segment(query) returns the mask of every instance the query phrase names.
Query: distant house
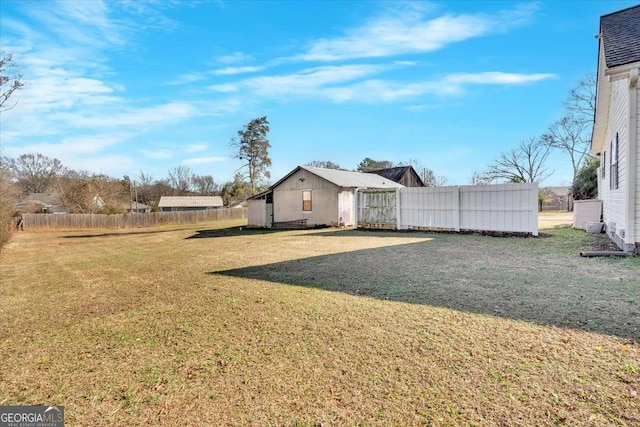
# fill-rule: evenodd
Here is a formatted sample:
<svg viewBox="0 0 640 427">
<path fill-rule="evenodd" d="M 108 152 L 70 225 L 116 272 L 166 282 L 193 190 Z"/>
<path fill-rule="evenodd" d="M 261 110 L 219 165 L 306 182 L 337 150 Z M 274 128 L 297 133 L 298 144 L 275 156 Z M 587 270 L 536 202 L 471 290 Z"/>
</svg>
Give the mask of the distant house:
<svg viewBox="0 0 640 427">
<path fill-rule="evenodd" d="M 621 249 L 640 251 L 640 88 L 638 81 L 640 70 L 640 5 L 606 15 L 600 17 L 599 45 L 595 118 L 591 144 L 592 153 L 599 156 L 601 165 L 598 175 L 598 196 L 602 203 L 602 215 L 608 235 Z"/>
<path fill-rule="evenodd" d="M 406 187 L 426 187 L 419 175 L 412 166 L 398 166 L 400 167 L 395 167 L 384 169 L 369 171 L 366 173 L 371 173 L 379 175 L 391 180 L 394 182 L 401 184 Z"/>
<path fill-rule="evenodd" d="M 219 196 L 162 196 L 159 202 L 158 206 L 162 212 L 171 211 L 179 211 L 202 210 L 214 209 L 223 207 L 223 199 Z"/>
<path fill-rule="evenodd" d="M 69 212 L 69 209 L 61 202 L 59 197 L 56 195 L 48 193 L 32 193 L 22 197 L 15 206 L 15 210 L 24 213 L 47 213 L 64 214 Z"/>
<path fill-rule="evenodd" d="M 149 206 L 145 204 L 133 201 L 129 202 L 122 203 L 119 208 L 126 212 L 143 213 L 147 213 L 151 212 L 151 206 Z"/>
<path fill-rule="evenodd" d="M 568 186 L 552 186 L 550 187 L 545 187 L 540 189 L 540 193 L 543 195 L 540 205 L 540 210 L 571 211 L 573 206 L 572 188 Z"/>
<path fill-rule="evenodd" d="M 355 206 L 357 189 L 398 188 L 404 187 L 390 179 L 371 173 L 363 173 L 303 166 L 298 166 L 264 192 L 252 197 L 248 201 L 248 218 L 249 226 L 258 227 L 287 226 L 354 225 L 356 217 Z"/>
</svg>

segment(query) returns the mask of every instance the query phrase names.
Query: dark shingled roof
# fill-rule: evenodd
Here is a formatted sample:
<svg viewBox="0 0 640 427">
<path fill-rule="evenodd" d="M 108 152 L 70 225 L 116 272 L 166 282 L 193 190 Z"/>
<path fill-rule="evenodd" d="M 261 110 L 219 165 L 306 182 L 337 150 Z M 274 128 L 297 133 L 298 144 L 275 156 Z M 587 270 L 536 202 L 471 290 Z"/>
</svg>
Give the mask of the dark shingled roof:
<svg viewBox="0 0 640 427">
<path fill-rule="evenodd" d="M 366 172 L 369 173 L 376 174 L 397 183 L 401 183 L 402 180 L 406 173 L 414 171 L 415 175 L 415 181 L 418 186 L 425 186 L 420 176 L 415 171 L 412 166 L 398 166 L 384 169 L 372 170 Z M 401 184 L 408 185 L 412 185 L 405 182 Z M 408 182 L 412 182 L 411 181 L 410 177 Z"/>
<path fill-rule="evenodd" d="M 367 173 L 371 173 L 379 175 L 384 177 L 397 183 L 401 180 L 403 176 L 411 166 L 402 166 L 398 167 L 395 167 L 383 169 L 367 171 Z"/>
<path fill-rule="evenodd" d="M 601 17 L 600 24 L 600 31 L 604 45 L 606 67 L 609 68 L 640 61 L 640 5 L 615 12 Z"/>
</svg>

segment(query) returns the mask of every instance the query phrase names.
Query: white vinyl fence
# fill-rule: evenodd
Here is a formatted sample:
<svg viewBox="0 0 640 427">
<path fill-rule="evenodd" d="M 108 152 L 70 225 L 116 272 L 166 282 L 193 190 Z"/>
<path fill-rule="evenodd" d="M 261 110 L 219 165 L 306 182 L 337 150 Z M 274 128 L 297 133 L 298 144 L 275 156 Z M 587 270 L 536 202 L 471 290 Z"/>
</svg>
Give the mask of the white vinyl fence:
<svg viewBox="0 0 640 427">
<path fill-rule="evenodd" d="M 512 184 L 477 186 L 415 187 L 390 190 L 359 190 L 357 200 L 358 226 L 365 228 L 388 228 L 402 230 L 445 230 L 458 231 L 462 230 L 529 233 L 538 236 L 538 186 L 534 182 L 524 184 Z"/>
</svg>

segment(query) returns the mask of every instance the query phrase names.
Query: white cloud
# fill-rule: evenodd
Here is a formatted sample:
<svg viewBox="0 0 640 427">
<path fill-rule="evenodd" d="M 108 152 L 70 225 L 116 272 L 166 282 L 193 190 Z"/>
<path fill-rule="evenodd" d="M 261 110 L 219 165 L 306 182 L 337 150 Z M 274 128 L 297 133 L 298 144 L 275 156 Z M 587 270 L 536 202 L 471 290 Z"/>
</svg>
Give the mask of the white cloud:
<svg viewBox="0 0 640 427">
<path fill-rule="evenodd" d="M 165 149 L 158 149 L 154 150 L 140 149 L 139 152 L 148 158 L 158 160 L 165 160 L 173 158 L 174 154 L 171 150 Z"/>
<path fill-rule="evenodd" d="M 186 84 L 193 83 L 204 80 L 206 77 L 202 73 L 195 72 L 191 73 L 187 73 L 179 75 L 176 79 L 168 82 L 167 85 L 181 85 Z"/>
<path fill-rule="evenodd" d="M 317 94 L 318 90 L 326 86 L 344 83 L 381 72 L 390 67 L 386 66 L 364 64 L 357 65 L 327 66 L 310 68 L 291 74 L 255 77 L 228 84 L 211 86 L 210 89 L 218 91 L 237 91 L 241 89 L 245 89 L 262 96 L 282 96 L 291 95 L 296 96 Z"/>
<path fill-rule="evenodd" d="M 58 158 L 66 153 L 73 153 L 79 155 L 93 154 L 102 152 L 108 148 L 122 143 L 128 140 L 130 135 L 123 133 L 118 134 L 104 135 L 79 135 L 71 137 L 62 138 L 59 142 L 42 142 L 17 145 L 10 145 L 6 146 L 6 153 L 11 157 L 26 153 L 40 153 L 53 158 Z"/>
<path fill-rule="evenodd" d="M 58 157 L 66 167 L 76 170 L 85 170 L 97 173 L 103 173 L 115 177 L 133 173 L 139 169 L 139 164 L 131 158 L 123 155 L 111 154 L 101 154 L 97 156 L 80 156 L 73 153 L 65 153 Z"/>
<path fill-rule="evenodd" d="M 239 86 L 235 84 L 231 83 L 226 83 L 224 84 L 220 84 L 208 86 L 207 89 L 223 93 L 229 93 L 236 92 L 239 90 Z"/>
<path fill-rule="evenodd" d="M 219 156 L 211 156 L 207 157 L 200 157 L 185 159 L 187 160 L 182 161 L 182 163 L 188 165 L 188 164 L 195 165 L 213 163 L 226 161 L 230 159 L 229 157 Z"/>
<path fill-rule="evenodd" d="M 248 73 L 252 73 L 260 71 L 265 69 L 265 66 L 241 66 L 237 67 L 227 67 L 219 69 L 213 70 L 211 73 L 215 75 L 230 75 Z"/>
<path fill-rule="evenodd" d="M 254 59 L 251 55 L 241 52 L 234 52 L 234 53 L 217 57 L 217 62 L 224 64 L 232 64 L 245 63 Z"/>
<path fill-rule="evenodd" d="M 446 77 L 442 82 L 449 84 L 519 84 L 534 82 L 553 78 L 557 78 L 555 74 L 545 73 L 523 74 L 499 72 L 485 72 L 481 73 L 466 73 L 452 74 Z"/>
<path fill-rule="evenodd" d="M 336 61 L 350 59 L 395 56 L 405 54 L 435 51 L 450 44 L 508 29 L 516 25 L 521 25 L 531 17 L 538 7 L 528 5 L 511 10 L 501 11 L 494 15 L 480 14 L 448 14 L 427 20 L 424 11 L 417 7 L 411 7 L 404 10 L 390 10 L 384 15 L 371 20 L 364 25 L 347 31 L 342 37 L 320 39 L 312 44 L 306 52 L 295 58 L 307 61 Z"/>
<path fill-rule="evenodd" d="M 418 65 L 418 62 L 416 61 L 400 60 L 399 60 L 392 62 L 396 65 L 405 66 L 413 66 Z"/>
<path fill-rule="evenodd" d="M 411 105 L 403 107 L 403 109 L 408 111 L 415 112 L 422 112 L 431 110 L 439 108 L 441 108 L 441 105 L 429 104 L 421 104 L 417 105 Z"/>
<path fill-rule="evenodd" d="M 405 98 L 418 97 L 424 95 L 449 96 L 458 95 L 464 92 L 465 88 L 470 85 L 520 85 L 555 78 L 555 74 L 544 73 L 526 74 L 498 72 L 452 74 L 440 79 L 410 83 L 393 82 L 382 80 L 368 80 L 351 85 L 333 88 L 326 88 L 322 94 L 333 101 L 340 102 L 352 101 L 371 102 L 390 102 Z"/>
<path fill-rule="evenodd" d="M 77 127 L 116 127 L 125 126 L 144 127 L 150 125 L 162 125 L 186 119 L 198 114 L 195 108 L 188 103 L 178 102 L 174 102 L 166 104 L 143 108 L 131 108 L 126 111 L 105 115 L 97 114 L 85 115 L 73 114 L 73 119 Z"/>
<path fill-rule="evenodd" d="M 259 96 L 279 99 L 283 97 L 314 97 L 335 102 L 391 102 L 426 95 L 447 96 L 460 95 L 469 85 L 516 85 L 536 82 L 557 77 L 553 74 L 545 73 L 526 74 L 501 72 L 463 73 L 450 74 L 438 79 L 409 82 L 394 81 L 370 78 L 377 74 L 393 69 L 394 66 L 363 64 L 328 66 L 309 68 L 290 74 L 255 77 L 221 85 L 210 86 L 209 89 L 218 91 L 237 92 L 245 90 Z"/>
<path fill-rule="evenodd" d="M 208 145 L 203 143 L 199 144 L 191 144 L 186 147 L 185 151 L 188 153 L 194 153 L 204 151 L 208 149 Z"/>
</svg>

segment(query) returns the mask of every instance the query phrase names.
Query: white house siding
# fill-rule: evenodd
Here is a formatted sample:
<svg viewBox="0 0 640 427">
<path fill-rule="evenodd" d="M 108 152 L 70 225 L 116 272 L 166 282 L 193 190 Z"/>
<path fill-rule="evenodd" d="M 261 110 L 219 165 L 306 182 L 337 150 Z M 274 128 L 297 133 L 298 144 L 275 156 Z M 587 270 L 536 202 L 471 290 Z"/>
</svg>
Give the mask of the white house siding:
<svg viewBox="0 0 640 427">
<path fill-rule="evenodd" d="M 637 103 L 636 114 L 637 118 L 636 123 L 636 169 L 634 174 L 635 176 L 635 198 L 636 204 L 634 212 L 635 212 L 635 238 L 636 244 L 640 243 L 640 84 L 636 89 L 636 105 Z"/>
<path fill-rule="evenodd" d="M 609 126 L 607 130 L 603 150 L 606 154 L 606 165 L 602 165 L 605 169 L 605 176 L 600 185 L 601 193 L 600 197 L 603 201 L 603 218 L 610 232 L 615 232 L 614 240 L 620 240 L 620 235 L 626 224 L 626 207 L 625 198 L 627 181 L 626 176 L 627 160 L 625 156 L 628 140 L 628 129 L 627 131 L 629 100 L 629 80 L 624 78 L 611 82 L 611 101 L 609 109 Z M 611 172 L 610 167 L 613 153 L 611 153 L 611 141 L 615 141 L 616 133 L 618 134 L 618 189 L 610 189 Z"/>
<path fill-rule="evenodd" d="M 273 189 L 274 222 L 292 221 L 296 220 L 307 219 L 307 225 L 330 224 L 336 223 L 338 219 L 338 187 L 331 183 L 301 168 Z M 308 212 L 303 212 L 302 194 L 303 190 L 312 190 L 312 211 Z"/>
</svg>

